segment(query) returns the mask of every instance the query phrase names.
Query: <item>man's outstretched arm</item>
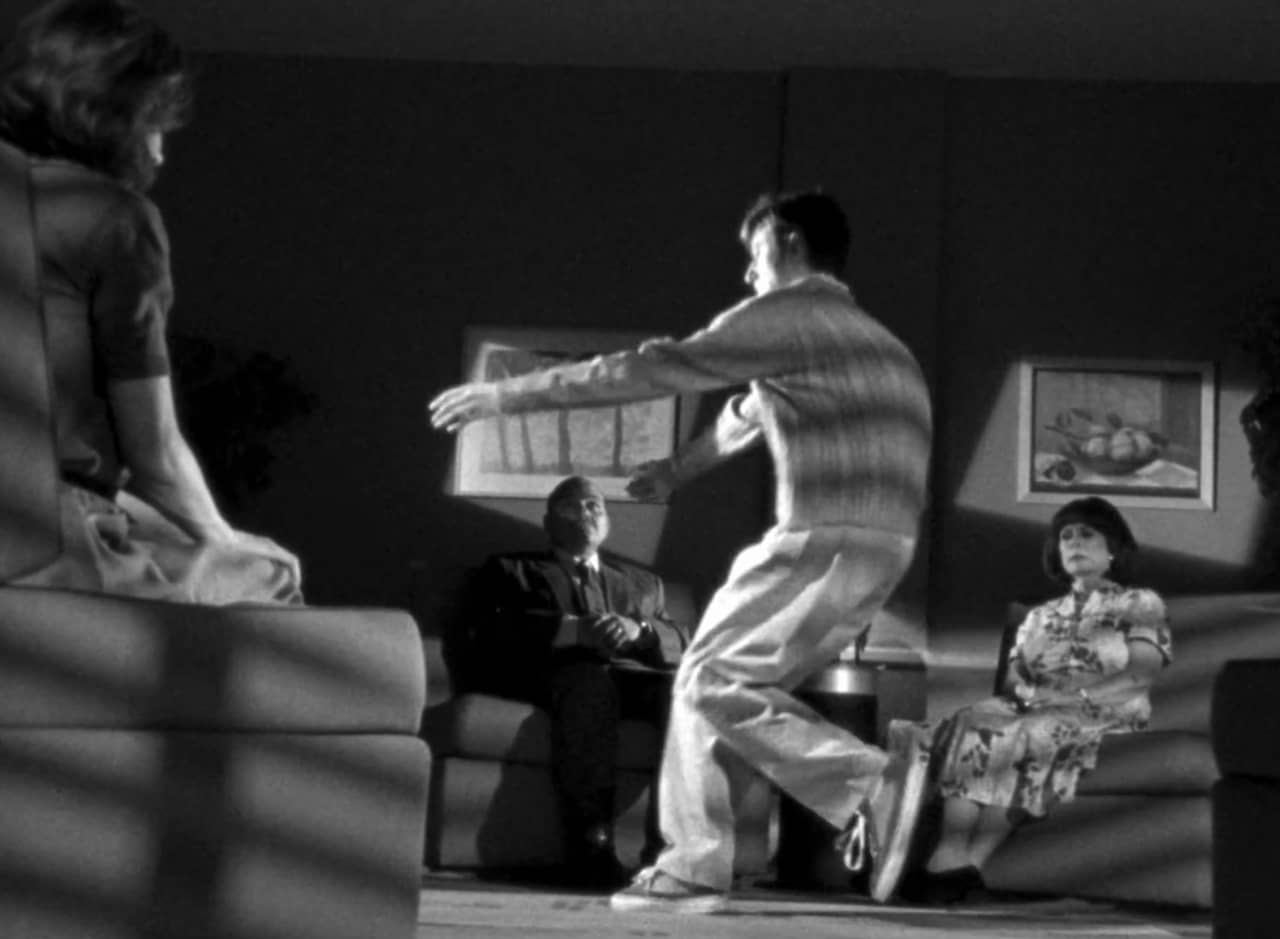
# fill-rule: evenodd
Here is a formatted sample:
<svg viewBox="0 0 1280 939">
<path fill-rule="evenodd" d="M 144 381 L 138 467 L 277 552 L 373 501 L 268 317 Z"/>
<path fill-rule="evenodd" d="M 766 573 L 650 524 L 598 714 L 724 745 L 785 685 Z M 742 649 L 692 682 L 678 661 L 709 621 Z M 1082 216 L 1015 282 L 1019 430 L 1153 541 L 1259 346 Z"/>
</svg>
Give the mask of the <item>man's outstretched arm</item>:
<svg viewBox="0 0 1280 939">
<path fill-rule="evenodd" d="M 437 394 L 428 405 L 433 428 L 455 432 L 470 422 L 502 414 L 630 403 L 680 394 L 706 392 L 742 385 L 752 380 L 790 372 L 803 365 L 807 352 L 795 339 L 795 304 L 782 292 L 748 299 L 716 317 L 709 326 L 681 340 L 658 338 L 645 341 L 638 347 L 496 381 L 477 381 L 453 386 Z"/>
</svg>

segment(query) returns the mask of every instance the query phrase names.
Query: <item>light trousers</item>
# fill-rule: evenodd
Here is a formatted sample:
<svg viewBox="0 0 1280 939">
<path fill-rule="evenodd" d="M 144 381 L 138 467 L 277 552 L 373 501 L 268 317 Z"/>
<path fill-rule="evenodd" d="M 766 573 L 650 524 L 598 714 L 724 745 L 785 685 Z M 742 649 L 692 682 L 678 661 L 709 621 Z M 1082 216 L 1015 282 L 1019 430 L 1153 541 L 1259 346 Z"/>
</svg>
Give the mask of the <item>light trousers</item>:
<svg viewBox="0 0 1280 939">
<path fill-rule="evenodd" d="M 839 829 L 847 824 L 878 781 L 889 759 L 883 751 L 829 722 L 791 693 L 807 677 L 831 663 L 883 605 L 911 562 L 914 537 L 843 525 L 801 530 L 775 528 L 736 557 L 726 582 L 715 594 L 677 671 L 659 782 L 660 827 L 667 846 L 656 862 L 658 868 L 680 879 L 721 890 L 730 888 L 733 873 L 735 808 L 751 787 L 772 783 Z"/>
</svg>

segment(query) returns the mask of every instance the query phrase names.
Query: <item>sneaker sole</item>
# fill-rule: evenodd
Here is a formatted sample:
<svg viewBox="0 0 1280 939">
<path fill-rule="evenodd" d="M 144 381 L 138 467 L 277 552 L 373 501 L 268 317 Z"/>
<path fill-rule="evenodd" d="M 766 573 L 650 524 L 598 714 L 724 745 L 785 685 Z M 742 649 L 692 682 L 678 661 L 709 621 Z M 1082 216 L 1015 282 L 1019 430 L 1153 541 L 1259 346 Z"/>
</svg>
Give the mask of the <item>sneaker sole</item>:
<svg viewBox="0 0 1280 939">
<path fill-rule="evenodd" d="M 659 896 L 616 894 L 610 898 L 610 908 L 616 912 L 656 912 L 699 915 L 712 914 L 724 910 L 728 903 L 727 897 L 717 894 L 678 898 L 666 898 Z"/>
<path fill-rule="evenodd" d="M 911 757 L 908 771 L 904 780 L 896 824 L 892 826 L 892 839 L 880 849 L 880 863 L 874 863 L 870 886 L 871 898 L 878 903 L 884 903 L 891 897 L 900 879 L 922 805 L 927 774 L 927 763 Z"/>
</svg>

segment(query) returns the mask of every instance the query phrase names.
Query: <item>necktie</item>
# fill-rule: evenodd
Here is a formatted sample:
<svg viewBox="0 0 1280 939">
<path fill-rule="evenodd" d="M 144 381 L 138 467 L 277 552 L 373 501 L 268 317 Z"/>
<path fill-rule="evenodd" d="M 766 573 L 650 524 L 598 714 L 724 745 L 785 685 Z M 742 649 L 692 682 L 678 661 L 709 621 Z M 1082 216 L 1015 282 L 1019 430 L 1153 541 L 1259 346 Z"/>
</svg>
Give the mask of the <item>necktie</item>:
<svg viewBox="0 0 1280 939">
<path fill-rule="evenodd" d="M 586 562 L 580 560 L 575 565 L 584 609 L 589 615 L 607 612 L 607 606 L 599 578 L 596 573 Z"/>
</svg>

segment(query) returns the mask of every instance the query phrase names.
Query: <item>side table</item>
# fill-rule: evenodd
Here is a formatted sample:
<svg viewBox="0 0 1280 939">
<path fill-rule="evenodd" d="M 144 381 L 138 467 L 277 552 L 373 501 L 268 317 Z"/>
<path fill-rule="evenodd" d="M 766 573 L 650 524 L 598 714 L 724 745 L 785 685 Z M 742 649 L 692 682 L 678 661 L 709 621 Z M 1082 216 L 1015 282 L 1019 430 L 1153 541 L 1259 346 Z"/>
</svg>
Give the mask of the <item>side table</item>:
<svg viewBox="0 0 1280 939">
<path fill-rule="evenodd" d="M 836 833 L 828 823 L 782 792 L 779 803 L 778 844 L 776 859 L 776 873 L 778 886 L 801 889 L 851 890 L 865 879 L 865 873 L 853 874 L 847 870 L 834 846 Z M 811 677 L 797 689 L 796 696 L 829 720 L 868 742 L 876 742 L 877 714 L 877 669 L 865 663 L 838 661 Z"/>
</svg>

